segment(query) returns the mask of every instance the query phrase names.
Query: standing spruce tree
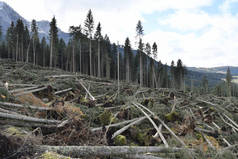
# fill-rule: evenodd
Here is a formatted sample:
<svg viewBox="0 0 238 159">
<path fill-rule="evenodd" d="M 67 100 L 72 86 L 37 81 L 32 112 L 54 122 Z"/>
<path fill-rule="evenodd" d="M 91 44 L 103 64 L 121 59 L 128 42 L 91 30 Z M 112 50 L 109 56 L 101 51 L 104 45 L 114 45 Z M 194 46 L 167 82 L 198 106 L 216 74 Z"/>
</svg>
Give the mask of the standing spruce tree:
<svg viewBox="0 0 238 159">
<path fill-rule="evenodd" d="M 101 58 L 100 49 L 100 42 L 102 41 L 101 26 L 100 21 L 97 26 L 96 31 L 94 37 L 95 41 L 96 39 L 98 43 L 98 61 L 97 59 L 98 63 L 98 75 L 97 73 L 98 77 L 101 77 L 101 67 L 100 69 L 101 64 L 100 63 L 101 61 L 100 56 Z"/>
<path fill-rule="evenodd" d="M 184 82 L 185 84 L 184 80 L 185 72 L 186 72 L 185 67 L 184 67 L 182 62 L 180 58 L 177 62 L 177 65 L 175 73 L 175 77 L 177 85 L 177 88 L 181 90 L 185 87 Z"/>
<path fill-rule="evenodd" d="M 129 64 L 130 58 L 129 60 L 131 52 L 131 47 L 129 38 L 127 37 L 125 41 L 124 52 L 125 52 L 126 64 L 126 82 L 130 82 L 130 68 Z"/>
<path fill-rule="evenodd" d="M 151 84 L 150 79 L 150 75 L 149 71 L 151 68 L 150 69 L 151 65 L 151 61 L 150 64 L 147 64 L 147 59 L 149 59 L 150 61 L 151 57 L 150 59 L 151 53 L 151 47 L 149 43 L 146 43 L 145 50 L 145 51 L 147 55 L 145 59 L 146 59 L 146 65 L 145 69 L 146 67 L 146 72 L 147 72 L 146 76 L 147 82 L 146 80 L 147 86 L 150 86 L 150 82 Z"/>
<path fill-rule="evenodd" d="M 22 20 L 20 19 L 18 19 L 16 25 L 15 29 L 16 39 L 16 48 L 15 59 L 17 62 L 20 57 L 20 60 L 22 56 L 21 55 L 22 51 L 23 52 L 21 48 L 23 47 L 23 39 L 24 25 Z"/>
<path fill-rule="evenodd" d="M 171 83 L 171 88 L 173 88 L 174 90 L 175 86 L 175 65 L 173 60 L 171 63 L 170 69 Z"/>
<path fill-rule="evenodd" d="M 46 65 L 46 54 L 47 46 L 46 39 L 44 36 L 41 41 L 41 45 L 42 57 L 42 66 L 45 67 Z"/>
<path fill-rule="evenodd" d="M 144 34 L 143 26 L 142 25 L 140 20 L 139 20 L 136 27 L 136 31 L 138 39 L 139 39 L 138 52 L 140 55 L 140 87 L 144 86 L 143 85 L 143 64 L 142 60 L 143 62 L 142 58 L 143 48 L 142 38 Z"/>
<path fill-rule="evenodd" d="M 36 20 L 33 19 L 31 25 L 32 40 L 33 50 L 33 65 L 37 64 L 36 63 L 36 44 L 39 40 L 38 35 L 38 29 L 36 24 Z"/>
<path fill-rule="evenodd" d="M 9 28 L 7 30 L 6 38 L 8 49 L 8 58 L 10 58 L 14 59 L 14 55 L 13 51 L 14 53 L 14 47 L 15 49 L 14 44 L 15 36 L 14 29 L 15 25 L 14 27 L 14 22 L 11 22 L 11 24 Z"/>
<path fill-rule="evenodd" d="M 89 74 L 90 76 L 93 75 L 92 64 L 92 43 L 91 45 L 92 36 L 94 25 L 94 21 L 91 9 L 90 9 L 87 15 L 85 22 L 85 30 L 87 37 L 88 35 L 89 41 L 89 62 L 90 70 Z"/>
<path fill-rule="evenodd" d="M 153 88 L 158 87 L 159 81 L 158 81 L 156 80 L 155 67 L 155 59 L 157 58 L 157 54 L 158 50 L 156 42 L 154 42 L 152 46 L 152 52 L 153 56 L 152 65 L 152 86 Z M 157 79 L 159 80 L 159 78 Z"/>
<path fill-rule="evenodd" d="M 70 34 L 72 38 L 72 44 L 73 42 L 72 47 L 73 47 L 72 50 L 72 55 L 71 59 L 72 59 L 70 70 L 73 72 L 77 71 L 76 70 L 76 63 L 75 58 L 76 60 L 75 55 L 75 49 L 78 42 L 79 41 L 82 34 L 81 31 L 81 25 L 80 25 L 76 27 L 75 26 L 71 26 L 69 30 L 70 32 Z M 81 49 L 81 46 L 80 47 Z M 81 52 L 80 53 L 81 55 Z"/>
<path fill-rule="evenodd" d="M 226 75 L 226 79 L 227 89 L 227 94 L 230 98 L 231 94 L 231 86 L 232 76 L 230 70 L 230 68 L 228 67 Z"/>
<path fill-rule="evenodd" d="M 50 34 L 49 32 L 50 36 L 50 60 L 49 65 L 51 69 L 53 65 L 53 57 L 55 58 L 55 62 L 54 64 L 56 67 L 56 61 L 57 61 L 56 57 L 57 59 L 56 51 L 58 39 L 58 30 L 55 17 L 53 17 L 51 22 L 50 23 Z"/>
<path fill-rule="evenodd" d="M 23 44 L 26 51 L 26 56 L 25 54 L 23 60 L 26 61 L 27 59 L 28 54 L 30 47 L 30 34 L 27 26 L 25 26 L 24 32 L 23 35 L 24 33 L 23 38 L 24 36 L 23 43 L 25 44 Z"/>
</svg>

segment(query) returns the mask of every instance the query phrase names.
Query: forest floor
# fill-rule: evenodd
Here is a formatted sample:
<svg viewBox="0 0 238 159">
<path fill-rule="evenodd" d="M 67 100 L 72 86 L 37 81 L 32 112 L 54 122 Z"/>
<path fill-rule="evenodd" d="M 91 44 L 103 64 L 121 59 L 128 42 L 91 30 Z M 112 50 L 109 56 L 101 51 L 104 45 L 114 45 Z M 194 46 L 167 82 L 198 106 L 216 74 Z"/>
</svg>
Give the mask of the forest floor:
<svg viewBox="0 0 238 159">
<path fill-rule="evenodd" d="M 141 88 L 137 85 L 132 83 L 120 82 L 120 91 L 118 92 L 117 82 L 115 81 L 83 75 L 78 73 L 71 73 L 58 69 L 51 69 L 24 63 L 0 60 L 0 153 L 0 159 L 29 158 L 46 159 L 59 158 L 63 159 L 70 158 L 122 158 L 153 159 L 184 158 L 182 159 L 203 158 L 217 159 L 230 158 L 238 158 L 238 99 L 231 97 L 218 97 L 211 94 L 201 95 L 171 89 L 161 88 L 156 89 L 148 88 Z"/>
</svg>

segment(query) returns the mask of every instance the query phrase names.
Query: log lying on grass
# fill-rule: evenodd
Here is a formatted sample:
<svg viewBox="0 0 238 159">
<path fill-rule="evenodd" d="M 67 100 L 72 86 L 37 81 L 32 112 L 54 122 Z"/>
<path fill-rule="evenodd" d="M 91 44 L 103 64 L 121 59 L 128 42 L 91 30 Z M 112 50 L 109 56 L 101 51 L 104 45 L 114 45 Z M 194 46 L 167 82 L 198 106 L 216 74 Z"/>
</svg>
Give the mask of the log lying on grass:
<svg viewBox="0 0 238 159">
<path fill-rule="evenodd" d="M 68 88 L 68 89 L 61 90 L 54 93 L 55 95 L 67 92 L 72 90 L 72 88 Z"/>
<path fill-rule="evenodd" d="M 60 124 L 61 122 L 62 121 L 55 120 L 39 119 L 40 118 L 31 117 L 23 115 L 17 115 L 5 113 L 0 112 L 0 118 L 7 119 L 11 119 L 20 121 L 31 122 L 38 123 L 53 124 Z"/>
<path fill-rule="evenodd" d="M 0 106 L 7 106 L 9 108 L 29 108 L 34 110 L 41 111 L 52 110 L 52 108 L 46 107 L 33 106 L 29 105 L 30 106 L 26 105 L 27 106 L 24 105 L 12 103 L 4 102 L 0 102 Z"/>
<path fill-rule="evenodd" d="M 40 91 L 46 89 L 47 89 L 47 87 L 43 87 L 41 88 L 35 89 L 28 91 L 22 92 L 15 94 L 15 96 L 19 96 L 31 93 Z"/>
<path fill-rule="evenodd" d="M 125 157 L 130 154 L 134 154 L 151 153 L 172 153 L 182 151 L 194 151 L 193 149 L 179 148 L 170 148 L 155 146 L 52 146 L 40 145 L 35 147 L 37 152 L 38 151 L 42 152 L 49 151 L 56 152 L 63 155 L 73 157 L 81 157 L 100 156 L 116 156 Z"/>
<path fill-rule="evenodd" d="M 13 93 L 20 92 L 28 90 L 30 90 L 38 88 L 38 86 L 31 86 L 33 87 L 22 88 L 11 90 L 8 92 Z"/>
</svg>

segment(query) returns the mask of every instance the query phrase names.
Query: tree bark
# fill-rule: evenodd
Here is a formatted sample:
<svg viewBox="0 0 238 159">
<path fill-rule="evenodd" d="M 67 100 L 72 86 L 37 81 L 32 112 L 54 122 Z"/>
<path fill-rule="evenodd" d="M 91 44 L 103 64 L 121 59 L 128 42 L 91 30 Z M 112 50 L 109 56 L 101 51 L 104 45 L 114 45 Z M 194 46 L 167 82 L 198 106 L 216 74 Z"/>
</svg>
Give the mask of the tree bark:
<svg viewBox="0 0 238 159">
<path fill-rule="evenodd" d="M 92 67 L 92 49 L 91 42 L 91 38 L 90 36 L 89 45 L 89 51 L 90 65 L 90 71 L 89 75 L 92 76 L 93 74 L 92 70 L 93 72 Z"/>
<path fill-rule="evenodd" d="M 19 121 L 31 122 L 38 123 L 53 124 L 60 124 L 61 122 L 62 121 L 53 120 L 41 119 L 33 117 L 31 117 L 23 115 L 16 115 L 5 113 L 1 113 L 0 111 L 0 118 L 7 119 L 11 119 Z"/>
<path fill-rule="evenodd" d="M 25 105 L 27 106 L 24 105 L 12 103 L 4 102 L 0 102 L 0 105 L 3 106 L 7 106 L 7 108 L 15 108 L 13 109 L 28 108 L 33 109 L 38 111 L 42 111 L 51 110 L 53 109 L 48 107 L 43 107 L 28 105 L 30 106 Z"/>
<path fill-rule="evenodd" d="M 143 66 L 142 55 L 142 51 L 140 51 L 140 87 L 144 86 L 143 85 Z"/>
<path fill-rule="evenodd" d="M 101 73 L 100 64 L 100 38 L 98 41 L 98 77 L 101 77 Z"/>
<path fill-rule="evenodd" d="M 118 156 L 122 157 L 125 156 L 125 157 L 129 154 L 150 153 L 172 153 L 184 150 L 187 150 L 192 151 L 191 149 L 177 148 L 168 148 L 156 146 L 36 146 L 35 149 L 42 152 L 49 151 L 56 152 L 63 155 L 67 156 L 76 157 L 82 157 L 101 156 Z"/>
<path fill-rule="evenodd" d="M 52 68 L 52 64 L 53 52 L 53 44 L 54 38 L 53 40 L 53 35 L 51 35 L 50 49 L 50 65 L 49 63 L 50 67 L 51 68 Z"/>
</svg>

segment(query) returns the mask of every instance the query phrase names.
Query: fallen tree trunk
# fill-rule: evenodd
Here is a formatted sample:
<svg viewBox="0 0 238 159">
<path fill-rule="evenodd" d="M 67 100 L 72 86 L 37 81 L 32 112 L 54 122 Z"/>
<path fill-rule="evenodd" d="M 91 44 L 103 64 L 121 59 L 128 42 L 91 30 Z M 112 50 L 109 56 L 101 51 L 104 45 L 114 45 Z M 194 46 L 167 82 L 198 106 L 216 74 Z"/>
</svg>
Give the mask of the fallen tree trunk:
<svg viewBox="0 0 238 159">
<path fill-rule="evenodd" d="M 52 108 L 46 107 L 33 106 L 29 105 L 30 106 L 26 106 L 19 104 L 4 102 L 0 102 L 0 105 L 5 106 L 7 106 L 9 109 L 9 107 L 14 108 L 28 108 L 40 111 L 52 110 Z"/>
<path fill-rule="evenodd" d="M 155 119 L 159 120 L 159 121 L 171 134 L 173 136 L 185 147 L 186 145 L 172 130 L 163 122 L 164 121 L 160 119 L 160 118 L 147 108 L 139 103 L 135 103 L 137 104 L 149 112 L 153 115 Z"/>
<path fill-rule="evenodd" d="M 11 90 L 9 92 L 11 93 L 20 92 L 24 91 L 38 88 L 38 86 L 35 86 L 31 87 L 23 88 Z"/>
<path fill-rule="evenodd" d="M 0 111 L 0 118 L 6 119 L 10 119 L 23 121 L 30 122 L 40 123 L 51 124 L 59 124 L 63 121 L 53 120 L 41 119 L 33 117 L 26 116 L 24 115 L 19 115 L 21 114 L 17 115 L 5 113 L 1 113 Z"/>
<path fill-rule="evenodd" d="M 118 135 L 119 135 L 125 131 L 130 127 L 136 124 L 138 124 L 143 121 L 143 120 L 147 118 L 146 116 L 140 118 L 139 119 L 134 121 L 122 128 L 117 131 L 113 134 L 111 138 L 113 139 L 114 138 Z"/>
<path fill-rule="evenodd" d="M 55 95 L 67 92 L 72 90 L 72 88 L 68 88 L 68 89 L 61 90 L 54 93 Z"/>
<path fill-rule="evenodd" d="M 46 89 L 47 89 L 47 87 L 44 87 L 40 88 L 28 91 L 22 92 L 15 94 L 15 96 L 19 96 L 31 93 L 40 91 Z"/>
<path fill-rule="evenodd" d="M 161 131 L 151 118 L 149 116 L 146 112 L 144 112 L 142 108 L 140 108 L 137 104 L 133 103 L 148 119 L 152 124 L 156 130 L 159 135 L 165 146 L 165 147 L 169 147 L 169 146 L 166 140 L 161 132 Z M 153 114 L 152 112 L 151 114 Z"/>
<path fill-rule="evenodd" d="M 38 151 L 42 152 L 49 151 L 56 152 L 63 155 L 73 157 L 81 157 L 100 156 L 118 156 L 122 157 L 125 156 L 125 157 L 129 154 L 149 153 L 172 153 L 185 150 L 190 151 L 194 151 L 193 149 L 175 148 L 170 148 L 155 146 L 46 146 L 40 145 L 35 147 L 37 152 Z"/>
<path fill-rule="evenodd" d="M 118 123 L 113 124 L 109 125 L 106 126 L 106 129 L 112 127 L 116 127 L 130 123 L 141 119 L 141 118 L 145 118 L 143 117 L 139 118 L 136 118 L 129 120 Z M 91 132 L 93 132 L 97 131 L 102 130 L 102 127 L 97 127 L 99 128 L 91 128 Z"/>
</svg>

